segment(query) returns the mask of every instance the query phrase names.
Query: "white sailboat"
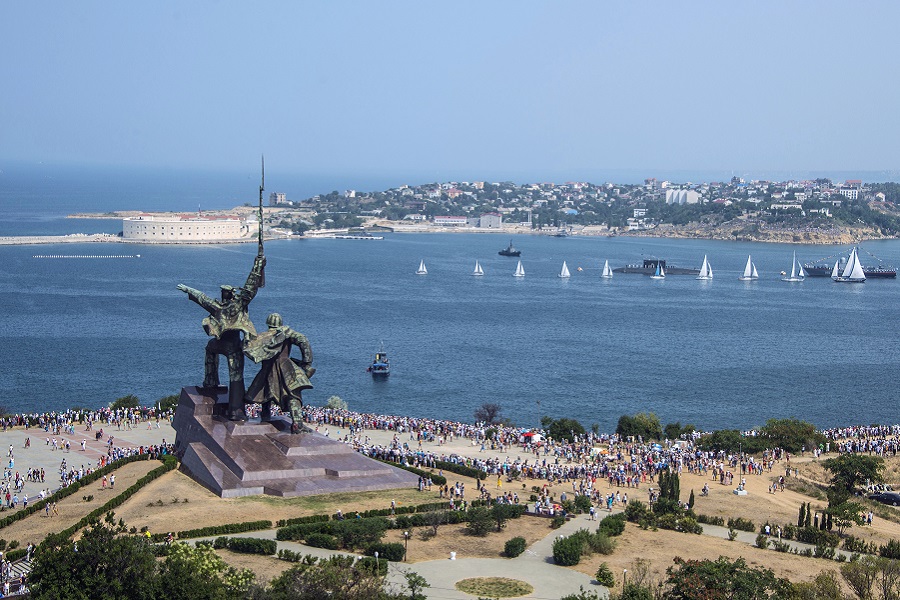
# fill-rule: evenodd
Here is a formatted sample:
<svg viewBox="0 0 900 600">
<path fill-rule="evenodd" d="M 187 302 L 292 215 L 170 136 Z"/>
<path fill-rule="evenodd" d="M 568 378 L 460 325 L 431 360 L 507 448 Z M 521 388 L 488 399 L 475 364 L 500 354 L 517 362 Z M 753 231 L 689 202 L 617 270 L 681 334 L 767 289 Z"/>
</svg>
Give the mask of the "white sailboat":
<svg viewBox="0 0 900 600">
<path fill-rule="evenodd" d="M 609 268 L 608 260 L 606 260 L 604 264 L 603 270 L 601 276 L 601 278 L 606 278 L 608 279 L 613 277 L 613 273 L 610 267 Z"/>
<path fill-rule="evenodd" d="M 748 281 L 760 279 L 758 273 L 754 263 L 752 261 L 752 257 L 748 254 L 748 260 L 745 267 L 743 274 L 739 276 L 739 280 L 744 281 Z"/>
<path fill-rule="evenodd" d="M 831 274 L 831 278 L 836 281 L 840 276 L 839 261 L 839 259 L 836 261 Z"/>
<path fill-rule="evenodd" d="M 699 280 L 711 280 L 713 277 L 713 273 L 711 267 L 709 263 L 706 255 L 705 254 L 703 261 L 700 271 L 697 278 Z"/>
<path fill-rule="evenodd" d="M 662 265 L 662 261 L 658 259 L 655 274 L 650 276 L 650 278 L 658 280 L 665 279 L 665 273 L 664 268 Z"/>
<path fill-rule="evenodd" d="M 416 274 L 421 275 L 427 275 L 427 270 L 423 259 L 422 261 L 421 259 L 420 265 L 416 272 Z"/>
<path fill-rule="evenodd" d="M 474 276 L 483 276 L 484 274 L 483 270 L 478 260 L 476 260 L 475 267 L 475 268 L 472 274 Z"/>
<path fill-rule="evenodd" d="M 562 266 L 561 271 L 558 276 L 560 278 L 568 278 L 570 277 L 570 273 L 567 266 L 566 261 L 564 261 Z"/>
<path fill-rule="evenodd" d="M 804 281 L 806 274 L 801 264 L 797 262 L 796 255 L 795 251 L 793 255 L 792 267 L 791 271 L 790 276 L 782 277 L 782 281 L 791 282 L 800 282 Z"/>
<path fill-rule="evenodd" d="M 866 279 L 864 271 L 858 256 L 857 248 L 853 248 L 846 265 L 842 273 L 839 277 L 833 277 L 834 281 L 846 283 L 864 283 Z M 838 269 L 836 264 L 835 270 Z"/>
<path fill-rule="evenodd" d="M 516 270 L 514 274 L 514 277 L 525 277 L 525 272 L 522 264 L 520 259 L 518 262 Z"/>
</svg>

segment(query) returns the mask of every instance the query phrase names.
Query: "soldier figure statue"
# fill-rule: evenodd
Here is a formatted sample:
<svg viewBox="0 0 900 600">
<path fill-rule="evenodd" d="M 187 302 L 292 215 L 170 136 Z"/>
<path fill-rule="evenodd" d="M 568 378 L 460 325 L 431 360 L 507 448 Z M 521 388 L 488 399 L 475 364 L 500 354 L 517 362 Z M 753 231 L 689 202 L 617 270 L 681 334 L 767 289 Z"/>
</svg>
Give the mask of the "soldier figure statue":
<svg viewBox="0 0 900 600">
<path fill-rule="evenodd" d="M 253 361 L 261 364 L 260 370 L 248 388 L 245 403 L 261 403 L 263 408 L 261 417 L 263 421 L 271 419 L 271 402 L 277 402 L 283 412 L 289 412 L 292 418 L 291 433 L 300 433 L 302 426 L 302 391 L 313 387 L 309 379 L 316 370 L 311 366 L 313 358 L 310 344 L 306 336 L 283 325 L 282 317 L 277 313 L 272 313 L 266 319 L 269 330 L 259 335 L 252 335 L 244 339 L 244 353 Z M 297 359 L 290 356 L 292 346 L 299 348 L 301 357 Z"/>
<path fill-rule="evenodd" d="M 248 305 L 264 282 L 264 269 L 266 260 L 261 251 L 254 261 L 253 267 L 243 287 L 235 288 L 229 285 L 221 285 L 221 300 L 214 299 L 195 289 L 179 284 L 177 288 L 186 293 L 190 299 L 198 304 L 209 312 L 209 316 L 203 319 L 203 327 L 207 334 L 214 337 L 206 345 L 204 388 L 214 388 L 219 386 L 219 354 L 226 355 L 229 369 L 229 387 L 227 416 L 230 420 L 239 421 L 246 420 L 246 414 L 244 410 L 244 396 L 245 392 L 243 372 L 244 366 L 241 331 L 245 338 L 257 335 L 248 313 Z"/>
</svg>

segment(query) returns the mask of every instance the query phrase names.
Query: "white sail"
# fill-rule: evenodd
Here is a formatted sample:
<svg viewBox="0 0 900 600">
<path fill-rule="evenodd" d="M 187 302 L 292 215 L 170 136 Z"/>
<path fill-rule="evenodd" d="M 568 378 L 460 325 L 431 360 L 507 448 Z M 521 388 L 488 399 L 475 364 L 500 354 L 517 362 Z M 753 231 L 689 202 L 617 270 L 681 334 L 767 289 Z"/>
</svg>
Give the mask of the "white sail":
<svg viewBox="0 0 900 600">
<path fill-rule="evenodd" d="M 755 265 L 752 261 L 752 257 L 748 254 L 748 260 L 742 275 L 739 278 L 739 280 L 747 281 L 751 280 L 758 279 L 758 274 Z"/>
<path fill-rule="evenodd" d="M 705 254 L 703 261 L 700 271 L 698 275 L 697 279 L 701 280 L 705 280 L 712 279 L 712 269 Z"/>
<path fill-rule="evenodd" d="M 664 268 L 659 260 L 658 260 L 656 269 L 655 274 L 650 276 L 652 280 L 653 279 L 665 279 L 665 273 Z"/>
<path fill-rule="evenodd" d="M 807 275 L 802 265 L 803 264 L 798 263 L 797 265 L 798 269 L 798 278 L 803 279 L 807 276 Z"/>
<path fill-rule="evenodd" d="M 484 274 L 483 270 L 479 262 L 476 259 L 475 268 L 472 274 L 475 276 L 483 276 Z"/>
<path fill-rule="evenodd" d="M 561 271 L 558 276 L 558 277 L 563 278 L 568 278 L 570 277 L 570 273 L 567 266 L 566 261 L 564 261 L 562 267 Z"/>
<path fill-rule="evenodd" d="M 520 259 L 518 262 L 516 270 L 514 274 L 514 277 L 523 277 L 525 276 L 525 272 L 522 264 Z"/>
<path fill-rule="evenodd" d="M 793 257 L 792 264 L 791 273 L 789 277 L 782 277 L 782 281 L 794 282 L 798 282 L 803 281 L 806 276 L 806 274 L 804 270 L 797 260 L 796 257 L 796 252 L 794 252 Z"/>
<path fill-rule="evenodd" d="M 857 252 L 854 247 L 854 265 L 849 277 L 851 281 L 857 281 L 855 282 L 864 281 L 866 279 L 862 265 Z"/>
<path fill-rule="evenodd" d="M 791 276 L 790 274 L 791 279 L 796 279 L 797 277 L 797 273 L 796 269 L 797 265 L 796 257 L 796 253 L 794 252 L 792 260 L 792 265 Z"/>
<path fill-rule="evenodd" d="M 831 274 L 831 278 L 834 280 L 840 277 L 839 262 L 839 260 L 836 260 L 836 261 Z"/>
<path fill-rule="evenodd" d="M 604 265 L 602 274 L 601 275 L 602 278 L 612 278 L 613 276 L 612 270 L 610 268 L 608 262 L 608 260 L 606 260 Z"/>
<path fill-rule="evenodd" d="M 422 275 L 426 275 L 427 274 L 427 270 L 423 259 L 420 263 L 420 265 L 416 272 L 416 274 Z"/>
<path fill-rule="evenodd" d="M 857 259 L 856 256 L 856 247 L 851 252 L 849 258 L 842 274 L 841 275 L 842 278 L 849 278 L 854 268 L 854 264 Z"/>
</svg>

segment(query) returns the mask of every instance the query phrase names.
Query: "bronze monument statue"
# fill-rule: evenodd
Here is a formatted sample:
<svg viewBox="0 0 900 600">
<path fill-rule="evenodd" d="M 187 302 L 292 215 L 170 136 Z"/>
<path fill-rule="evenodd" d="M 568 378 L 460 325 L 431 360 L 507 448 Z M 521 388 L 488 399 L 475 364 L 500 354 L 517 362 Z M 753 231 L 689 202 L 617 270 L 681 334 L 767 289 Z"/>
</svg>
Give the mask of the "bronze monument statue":
<svg viewBox="0 0 900 600">
<path fill-rule="evenodd" d="M 208 311 L 210 315 L 202 320 L 203 327 L 207 334 L 214 337 L 206 345 L 204 388 L 213 388 L 219 386 L 219 354 L 224 355 L 228 361 L 229 375 L 229 404 L 226 416 L 232 420 L 246 420 L 244 408 L 244 359 L 241 334 L 243 332 L 245 338 L 255 335 L 256 331 L 248 315 L 248 305 L 257 293 L 264 271 L 265 257 L 258 256 L 243 287 L 238 288 L 228 285 L 221 286 L 221 300 L 216 300 L 197 290 L 178 283 L 178 289 L 187 293 L 189 298 Z"/>
<path fill-rule="evenodd" d="M 221 299 L 217 300 L 183 284 L 178 284 L 177 288 L 188 294 L 189 298 L 208 311 L 210 315 L 201 322 L 207 334 L 214 337 L 206 345 L 204 388 L 214 388 L 219 386 L 219 354 L 226 355 L 229 369 L 228 408 L 225 415 L 232 421 L 246 421 L 244 406 L 245 389 L 243 373 L 244 367 L 243 341 L 257 333 L 249 317 L 248 306 L 260 288 L 265 286 L 265 267 L 266 261 L 263 250 L 263 224 L 262 197 L 264 186 L 264 161 L 259 192 L 259 214 L 258 255 L 243 287 L 238 288 L 228 285 L 221 286 Z M 242 341 L 241 332 L 245 335 Z"/>
<path fill-rule="evenodd" d="M 244 354 L 256 363 L 261 363 L 261 368 L 250 385 L 245 398 L 246 403 L 262 403 L 261 421 L 268 421 L 271 417 L 271 403 L 277 403 L 283 412 L 289 412 L 292 418 L 291 433 L 300 433 L 302 428 L 302 391 L 313 387 L 309 379 L 316 371 L 311 365 L 313 359 L 311 347 L 306 336 L 284 325 L 281 316 L 277 313 L 272 313 L 266 319 L 269 330 L 257 336 L 250 336 L 244 340 Z M 301 358 L 297 359 L 290 356 L 292 345 L 300 350 Z"/>
</svg>

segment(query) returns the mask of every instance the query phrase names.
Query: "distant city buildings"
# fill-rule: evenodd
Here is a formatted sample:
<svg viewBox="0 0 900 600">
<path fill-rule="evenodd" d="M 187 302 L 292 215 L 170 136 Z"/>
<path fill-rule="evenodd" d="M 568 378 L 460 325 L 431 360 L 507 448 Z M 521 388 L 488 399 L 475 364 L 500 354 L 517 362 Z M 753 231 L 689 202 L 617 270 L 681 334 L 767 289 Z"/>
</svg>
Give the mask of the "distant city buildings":
<svg viewBox="0 0 900 600">
<path fill-rule="evenodd" d="M 269 206 L 274 206 L 286 204 L 286 194 L 282 192 L 272 192 L 269 196 Z"/>
</svg>

